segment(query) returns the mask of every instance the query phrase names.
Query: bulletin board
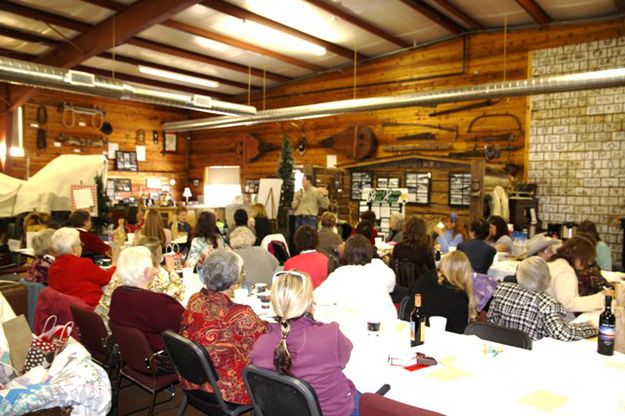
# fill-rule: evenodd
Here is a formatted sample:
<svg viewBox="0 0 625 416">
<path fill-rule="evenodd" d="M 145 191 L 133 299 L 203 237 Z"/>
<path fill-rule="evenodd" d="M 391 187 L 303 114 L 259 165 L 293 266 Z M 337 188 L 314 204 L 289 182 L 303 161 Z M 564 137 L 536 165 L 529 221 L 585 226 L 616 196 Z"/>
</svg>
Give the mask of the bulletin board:
<svg viewBox="0 0 625 416">
<path fill-rule="evenodd" d="M 449 173 L 449 190 L 448 194 L 449 202 L 449 206 L 462 207 L 470 206 L 471 200 L 471 173 Z"/>
<path fill-rule="evenodd" d="M 426 173 L 406 173 L 406 187 L 408 190 L 408 203 L 422 205 L 429 205 L 431 196 L 431 181 L 432 175 L 430 171 Z"/>
<path fill-rule="evenodd" d="M 373 187 L 373 176 L 372 172 L 351 172 L 351 200 L 358 200 L 362 199 L 362 193 L 364 189 L 371 188 Z"/>
</svg>

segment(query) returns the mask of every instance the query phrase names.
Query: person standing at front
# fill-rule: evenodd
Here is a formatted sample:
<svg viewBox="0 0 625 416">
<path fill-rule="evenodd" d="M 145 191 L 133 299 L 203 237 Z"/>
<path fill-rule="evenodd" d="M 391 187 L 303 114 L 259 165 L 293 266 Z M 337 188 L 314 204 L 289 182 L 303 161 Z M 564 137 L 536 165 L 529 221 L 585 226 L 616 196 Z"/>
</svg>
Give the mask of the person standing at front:
<svg viewBox="0 0 625 416">
<path fill-rule="evenodd" d="M 291 205 L 295 210 L 296 220 L 295 225 L 296 229 L 302 225 L 309 225 L 316 229 L 317 225 L 317 218 L 320 208 L 326 209 L 329 205 L 328 192 L 325 188 L 317 188 L 312 185 L 313 181 L 312 176 L 308 175 L 305 175 L 302 182 L 303 188 L 296 193 Z"/>
</svg>

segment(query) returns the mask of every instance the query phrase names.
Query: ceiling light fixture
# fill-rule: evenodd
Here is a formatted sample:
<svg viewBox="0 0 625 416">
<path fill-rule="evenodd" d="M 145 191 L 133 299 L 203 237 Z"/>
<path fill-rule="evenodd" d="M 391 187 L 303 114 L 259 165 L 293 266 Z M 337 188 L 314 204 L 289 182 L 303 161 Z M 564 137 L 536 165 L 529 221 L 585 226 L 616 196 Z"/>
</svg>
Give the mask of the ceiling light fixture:
<svg viewBox="0 0 625 416">
<path fill-rule="evenodd" d="M 177 81 L 192 84 L 209 88 L 215 88 L 219 87 L 219 83 L 215 81 L 187 75 L 177 73 L 163 70 L 147 66 L 141 65 L 136 66 L 140 72 L 146 74 Z"/>
</svg>

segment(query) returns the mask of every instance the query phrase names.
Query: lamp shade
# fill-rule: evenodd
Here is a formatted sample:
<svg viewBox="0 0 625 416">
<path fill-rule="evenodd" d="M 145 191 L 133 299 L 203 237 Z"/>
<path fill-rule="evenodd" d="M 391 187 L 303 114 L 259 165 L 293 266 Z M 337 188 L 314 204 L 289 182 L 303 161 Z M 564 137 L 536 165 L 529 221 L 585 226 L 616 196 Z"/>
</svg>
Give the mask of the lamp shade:
<svg viewBox="0 0 625 416">
<path fill-rule="evenodd" d="M 192 193 L 189 187 L 185 187 L 183 192 L 182 196 L 188 198 L 192 196 Z"/>
</svg>

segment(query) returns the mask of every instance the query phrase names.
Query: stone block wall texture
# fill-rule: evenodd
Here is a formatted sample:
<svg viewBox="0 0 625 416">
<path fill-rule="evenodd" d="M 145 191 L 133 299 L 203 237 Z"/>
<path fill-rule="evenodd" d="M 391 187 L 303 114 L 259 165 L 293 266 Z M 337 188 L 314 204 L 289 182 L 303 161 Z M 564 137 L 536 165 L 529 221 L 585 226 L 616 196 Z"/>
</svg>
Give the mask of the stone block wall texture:
<svg viewBox="0 0 625 416">
<path fill-rule="evenodd" d="M 587 219 L 593 221 L 597 226 L 600 237 L 611 247 L 614 264 L 621 264 L 622 242 L 622 231 L 617 222 L 608 224 L 610 218 L 625 216 L 625 87 L 531 96 L 531 126 L 529 140 L 529 154 L 528 179 L 538 184 L 539 216 L 546 228 L 546 223 L 579 222 Z M 532 76 L 537 77 L 625 67 L 625 38 L 615 38 L 607 40 L 534 51 L 532 61 Z"/>
</svg>

